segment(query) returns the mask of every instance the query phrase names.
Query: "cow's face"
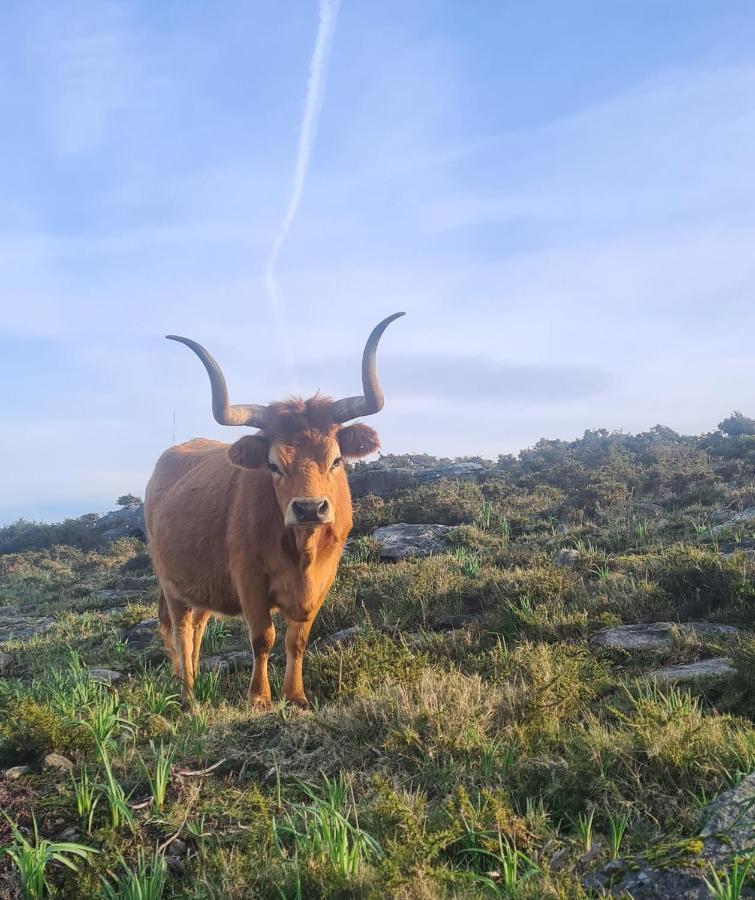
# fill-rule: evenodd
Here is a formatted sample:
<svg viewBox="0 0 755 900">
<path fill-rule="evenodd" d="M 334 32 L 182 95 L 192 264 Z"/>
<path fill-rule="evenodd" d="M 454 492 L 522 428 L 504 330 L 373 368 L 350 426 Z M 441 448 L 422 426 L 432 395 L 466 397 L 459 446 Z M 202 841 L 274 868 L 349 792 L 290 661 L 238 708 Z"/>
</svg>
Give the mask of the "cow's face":
<svg viewBox="0 0 755 900">
<path fill-rule="evenodd" d="M 240 467 L 256 469 L 266 467 L 269 471 L 285 526 L 301 529 L 310 529 L 334 523 L 340 512 L 339 503 L 347 502 L 346 479 L 343 462 L 347 458 L 359 458 L 374 452 L 379 446 L 378 434 L 368 426 L 360 423 L 343 427 L 334 427 L 327 432 L 311 431 L 282 438 L 267 439 L 263 434 L 245 436 L 230 447 L 228 453 L 231 462 Z"/>
</svg>

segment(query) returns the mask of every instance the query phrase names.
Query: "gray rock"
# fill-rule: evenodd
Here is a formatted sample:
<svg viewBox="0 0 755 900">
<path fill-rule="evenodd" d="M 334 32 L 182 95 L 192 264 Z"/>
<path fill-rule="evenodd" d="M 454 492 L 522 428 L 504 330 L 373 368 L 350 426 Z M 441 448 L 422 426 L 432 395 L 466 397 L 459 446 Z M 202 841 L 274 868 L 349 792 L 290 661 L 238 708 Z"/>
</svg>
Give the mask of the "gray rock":
<svg viewBox="0 0 755 900">
<path fill-rule="evenodd" d="M 554 562 L 556 566 L 568 568 L 573 568 L 580 558 L 580 554 L 579 550 L 563 548 L 557 554 Z"/>
<path fill-rule="evenodd" d="M 32 769 L 27 765 L 19 765 L 6 769 L 2 775 L 7 779 L 12 780 L 16 780 L 30 773 Z"/>
<path fill-rule="evenodd" d="M 253 652 L 250 650 L 241 650 L 222 655 L 211 656 L 201 661 L 201 666 L 207 670 L 224 672 L 225 671 L 251 667 L 253 664 Z"/>
<path fill-rule="evenodd" d="M 64 772 L 69 772 L 73 770 L 74 764 L 71 760 L 57 753 L 49 753 L 44 757 L 43 764 L 43 769 L 53 769 Z"/>
<path fill-rule="evenodd" d="M 432 621 L 432 628 L 438 630 L 444 631 L 461 629 L 478 624 L 481 621 L 479 616 L 468 614 L 452 614 L 445 616 L 438 617 Z"/>
<path fill-rule="evenodd" d="M 352 643 L 358 637 L 362 630 L 360 626 L 351 626 L 337 631 L 321 641 L 321 645 L 325 647 L 342 646 Z"/>
<path fill-rule="evenodd" d="M 143 506 L 130 509 L 121 509 L 109 512 L 100 517 L 95 524 L 95 526 L 103 541 L 112 541 L 127 537 L 138 537 L 145 540 L 146 534 Z"/>
<path fill-rule="evenodd" d="M 691 622 L 681 623 L 661 622 L 648 624 L 624 625 L 599 631 L 590 638 L 591 643 L 596 646 L 612 649 L 635 650 L 654 650 L 667 648 L 672 645 L 674 634 L 687 632 L 700 639 L 733 638 L 739 631 L 733 626 L 701 622 Z"/>
<path fill-rule="evenodd" d="M 435 524 L 419 525 L 413 524 L 400 523 L 375 529 L 371 538 L 377 543 L 381 559 L 397 560 L 413 557 L 424 557 L 444 552 L 449 548 L 445 538 L 457 530 L 457 526 L 450 526 Z"/>
<path fill-rule="evenodd" d="M 89 676 L 92 680 L 108 684 L 112 684 L 120 680 L 124 675 L 120 672 L 104 668 L 93 667 L 88 669 Z"/>
<path fill-rule="evenodd" d="M 477 480 L 485 474 L 487 468 L 480 463 L 470 462 L 459 462 L 423 468 L 395 467 L 371 468 L 358 469 L 350 475 L 350 485 L 354 496 L 358 497 L 370 494 L 385 496 L 399 489 L 443 479 L 458 480 Z"/>
<path fill-rule="evenodd" d="M 0 674 L 2 674 L 10 669 L 12 665 L 13 661 L 13 657 L 11 653 L 0 652 Z"/>
<path fill-rule="evenodd" d="M 608 863 L 584 879 L 585 888 L 604 892 L 611 896 L 628 896 L 653 900 L 707 900 L 711 895 L 703 879 L 710 876 L 710 867 L 729 869 L 735 856 L 751 853 L 755 832 L 755 773 L 751 773 L 737 786 L 721 794 L 707 807 L 704 824 L 697 838 L 680 844 L 663 847 L 663 856 L 653 865 L 642 857 Z M 755 889 L 746 885 L 741 894 L 742 899 L 755 897 Z"/>
<path fill-rule="evenodd" d="M 153 617 L 142 621 L 126 628 L 122 629 L 122 636 L 127 642 L 128 649 L 134 651 L 141 651 L 146 649 L 151 646 L 154 641 L 159 638 L 158 630 L 159 622 L 158 617 Z"/>
<path fill-rule="evenodd" d="M 741 525 L 755 525 L 755 507 L 750 507 L 741 511 L 731 514 L 726 515 L 729 511 L 722 510 L 714 514 L 715 518 L 720 519 L 726 516 L 725 520 L 720 524 L 713 527 L 710 530 L 711 535 L 717 536 L 731 529 Z"/>
<path fill-rule="evenodd" d="M 730 658 L 720 657 L 656 669 L 648 673 L 648 678 L 660 683 L 677 683 L 692 682 L 705 679 L 707 680 L 725 677 L 734 673 L 735 669 Z"/>
<path fill-rule="evenodd" d="M 0 643 L 15 640 L 24 641 L 36 636 L 45 634 L 54 626 L 54 619 L 50 617 L 35 617 L 16 614 L 6 611 L 0 611 Z"/>
<path fill-rule="evenodd" d="M 55 840 L 58 841 L 70 842 L 79 840 L 80 834 L 79 830 L 73 826 L 68 826 L 55 835 Z"/>
</svg>

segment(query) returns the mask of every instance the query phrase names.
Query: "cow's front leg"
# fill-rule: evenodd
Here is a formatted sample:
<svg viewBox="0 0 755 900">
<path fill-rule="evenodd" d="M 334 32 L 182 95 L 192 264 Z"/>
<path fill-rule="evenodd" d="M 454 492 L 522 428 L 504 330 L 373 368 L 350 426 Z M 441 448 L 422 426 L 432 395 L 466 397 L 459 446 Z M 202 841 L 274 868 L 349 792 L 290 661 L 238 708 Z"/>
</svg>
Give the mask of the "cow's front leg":
<svg viewBox="0 0 755 900">
<path fill-rule="evenodd" d="M 252 675 L 248 693 L 248 700 L 251 706 L 264 709 L 271 707 L 271 691 L 268 676 L 268 660 L 269 654 L 274 644 L 276 634 L 269 610 L 249 623 L 249 629 L 254 658 Z"/>
<path fill-rule="evenodd" d="M 314 620 L 299 622 L 292 620 L 288 620 L 285 641 L 287 659 L 283 687 L 284 699 L 305 709 L 309 704 L 304 690 L 303 677 L 303 658 L 309 634 Z"/>
</svg>

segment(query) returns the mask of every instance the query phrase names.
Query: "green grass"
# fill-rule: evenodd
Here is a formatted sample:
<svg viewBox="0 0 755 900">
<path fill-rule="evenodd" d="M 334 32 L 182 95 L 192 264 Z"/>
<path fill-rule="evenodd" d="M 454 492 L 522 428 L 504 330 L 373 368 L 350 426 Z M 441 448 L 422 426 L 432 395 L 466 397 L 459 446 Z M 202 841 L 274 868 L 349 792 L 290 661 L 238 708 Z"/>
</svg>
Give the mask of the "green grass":
<svg viewBox="0 0 755 900">
<path fill-rule="evenodd" d="M 713 539 L 717 507 L 741 508 L 755 497 L 755 463 L 748 448 L 718 440 L 615 436 L 595 432 L 572 444 L 543 442 L 517 459 L 505 458 L 478 483 L 438 482 L 355 501 L 357 528 L 315 627 L 304 667 L 311 712 L 277 703 L 271 712 L 250 711 L 245 704 L 249 671 L 199 672 L 196 709 L 184 713 L 160 644 L 138 650 L 128 629 L 156 612 L 149 580 L 135 593 L 107 594 L 149 563 L 135 540 L 103 548 L 52 546 L 0 555 L 0 604 L 34 615 L 55 615 L 55 627 L 37 638 L 5 644 L 13 662 L 0 680 L 0 758 L 3 766 L 29 764 L 30 775 L 0 781 L 0 804 L 13 823 L 0 818 L 0 878 L 20 886 L 20 859 L 36 883 L 64 898 L 362 898 L 583 897 L 583 868 L 653 851 L 659 842 L 686 842 L 697 835 L 704 805 L 755 769 L 755 563 L 742 528 L 730 533 L 733 555 L 722 554 L 723 537 Z M 665 649 L 643 653 L 597 650 L 589 640 L 601 627 L 658 620 L 702 620 L 739 625 L 738 639 L 675 637 Z M 446 551 L 425 559 L 382 564 L 370 529 L 398 520 L 460 524 Z M 718 683 L 663 688 L 643 678 L 649 669 L 723 654 L 733 659 L 734 675 Z M 202 657 L 249 648 L 243 621 L 214 618 L 208 627 Z M 746 861 L 734 858 L 714 871 L 702 870 L 715 896 L 735 898 L 752 877 Z M 285 660 L 280 635 L 269 665 L 273 691 L 279 696 Z M 70 775 L 42 768 L 42 759 L 53 750 L 75 763 Z M 124 673 L 116 686 L 98 684 L 87 673 L 95 665 Z M 319 639 L 356 624 L 360 633 L 346 645 L 326 646 Z M 571 568 L 555 564 L 563 548 L 579 550 Z M 42 542 L 51 532 L 20 529 L 5 535 L 16 542 L 27 532 Z M 448 615 L 468 623 L 450 632 L 436 629 Z M 77 854 L 69 849 L 80 839 L 98 853 Z M 66 828 L 76 828 L 77 838 L 57 840 Z"/>
</svg>

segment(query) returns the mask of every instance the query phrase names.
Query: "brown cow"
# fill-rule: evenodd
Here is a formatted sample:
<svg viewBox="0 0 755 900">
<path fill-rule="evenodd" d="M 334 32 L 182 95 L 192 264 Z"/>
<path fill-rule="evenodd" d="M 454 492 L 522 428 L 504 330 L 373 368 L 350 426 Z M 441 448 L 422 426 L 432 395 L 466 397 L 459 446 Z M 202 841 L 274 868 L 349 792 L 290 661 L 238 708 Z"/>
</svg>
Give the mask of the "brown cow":
<svg viewBox="0 0 755 900">
<path fill-rule="evenodd" d="M 272 700 L 266 665 L 276 635 L 271 614 L 278 609 L 287 621 L 285 641 L 287 660 L 283 686 L 284 699 L 304 707 L 307 703 L 302 676 L 303 656 L 311 626 L 334 579 L 342 550 L 352 525 L 352 505 L 343 459 L 363 457 L 379 448 L 377 432 L 363 424 L 342 425 L 355 417 L 379 412 L 384 403 L 376 372 L 376 349 L 385 328 L 403 312 L 381 321 L 368 338 L 362 361 L 363 396 L 334 401 L 317 395 L 305 401 L 297 398 L 267 406 L 231 405 L 221 368 L 204 348 L 187 338 L 168 336 L 189 346 L 201 358 L 211 380 L 213 415 L 220 424 L 253 426 L 261 430 L 230 445 L 199 438 L 170 448 L 161 455 L 146 490 L 145 514 L 151 552 L 160 588 L 160 628 L 176 674 L 182 677 L 184 702 L 191 703 L 202 637 L 211 613 L 245 616 L 255 657 L 248 697 L 251 704 L 267 708 Z"/>
</svg>

